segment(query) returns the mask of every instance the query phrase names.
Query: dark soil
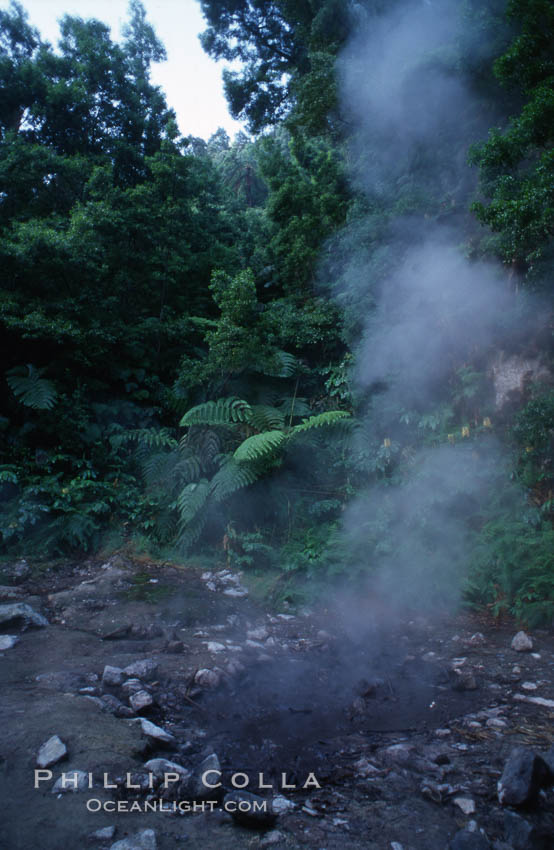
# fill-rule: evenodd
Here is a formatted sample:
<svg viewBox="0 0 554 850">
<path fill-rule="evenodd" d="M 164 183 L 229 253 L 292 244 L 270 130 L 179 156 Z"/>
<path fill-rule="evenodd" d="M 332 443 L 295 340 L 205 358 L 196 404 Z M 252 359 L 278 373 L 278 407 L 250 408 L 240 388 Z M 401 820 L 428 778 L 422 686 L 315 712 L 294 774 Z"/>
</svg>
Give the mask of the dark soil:
<svg viewBox="0 0 554 850">
<path fill-rule="evenodd" d="M 459 828 L 482 829 L 492 847 L 513 848 L 508 812 L 498 803 L 496 785 L 512 747 L 519 744 L 544 753 L 554 741 L 554 638 L 550 632 L 534 632 L 534 653 L 517 653 L 509 647 L 517 628 L 467 614 L 428 619 L 373 618 L 367 601 L 369 627 L 353 637 L 341 618 L 325 610 L 268 612 L 249 600 L 224 593 L 237 585 L 224 578 L 202 577 L 200 570 L 136 562 L 117 555 L 107 563 L 89 561 L 33 574 L 18 586 L 17 597 L 48 617 L 50 626 L 21 630 L 21 623 L 3 627 L 1 632 L 20 636 L 19 642 L 0 656 L 2 684 L 0 769 L 3 821 L 0 831 L 0 850 L 58 850 L 62 847 L 110 847 L 113 842 L 147 828 L 155 830 L 158 850 L 180 847 L 205 848 L 287 847 L 446 850 Z M 145 799 L 148 793 L 101 788 L 104 772 L 112 782 L 130 771 L 139 775 L 147 758 L 163 756 L 194 772 L 204 757 L 214 752 L 220 757 L 223 786 L 230 791 L 237 772 L 249 776 L 248 790 L 267 798 L 281 794 L 295 805 L 268 830 L 240 826 L 222 809 L 187 814 L 87 812 L 87 800 Z M 127 704 L 128 694 L 101 685 L 103 666 L 124 667 L 143 658 L 159 664 L 154 679 L 143 684 L 155 701 L 145 716 L 174 735 L 174 743 L 156 747 L 133 718 L 117 716 L 100 699 L 108 693 Z M 518 812 L 534 830 L 528 849 L 543 847 L 554 822 L 554 793 L 546 787 L 533 808 Z M 68 760 L 52 767 L 52 781 L 33 787 L 37 751 L 51 735 L 59 735 L 68 748 Z M 50 789 L 62 770 L 91 772 L 95 787 L 79 793 L 52 794 Z M 103 843 L 88 838 L 94 829 L 115 825 L 116 837 Z M 216 671 L 217 687 L 200 686 L 194 674 L 205 669 Z M 458 799 L 471 800 L 473 811 L 463 812 Z M 9 564 L 0 583 L 10 585 Z"/>
</svg>

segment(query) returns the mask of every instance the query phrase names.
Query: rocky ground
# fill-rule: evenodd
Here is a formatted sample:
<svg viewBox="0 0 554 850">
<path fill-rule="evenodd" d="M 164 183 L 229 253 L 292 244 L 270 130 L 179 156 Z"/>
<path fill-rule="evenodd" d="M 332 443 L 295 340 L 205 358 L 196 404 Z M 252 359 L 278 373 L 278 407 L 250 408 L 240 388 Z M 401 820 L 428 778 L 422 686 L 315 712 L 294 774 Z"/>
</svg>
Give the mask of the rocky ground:
<svg viewBox="0 0 554 850">
<path fill-rule="evenodd" d="M 2 825 L 1 850 L 55 850 L 87 847 L 111 850 L 169 850 L 173 848 L 344 847 L 401 850 L 537 850 L 554 847 L 554 635 L 544 630 L 519 635 L 513 626 L 500 627 L 467 614 L 437 620 L 377 618 L 373 603 L 357 600 L 357 629 L 352 630 L 348 610 L 270 611 L 250 601 L 244 578 L 222 568 L 218 572 L 134 562 L 118 554 L 106 562 L 90 560 L 38 573 L 22 561 L 0 567 L 0 625 Z"/>
</svg>

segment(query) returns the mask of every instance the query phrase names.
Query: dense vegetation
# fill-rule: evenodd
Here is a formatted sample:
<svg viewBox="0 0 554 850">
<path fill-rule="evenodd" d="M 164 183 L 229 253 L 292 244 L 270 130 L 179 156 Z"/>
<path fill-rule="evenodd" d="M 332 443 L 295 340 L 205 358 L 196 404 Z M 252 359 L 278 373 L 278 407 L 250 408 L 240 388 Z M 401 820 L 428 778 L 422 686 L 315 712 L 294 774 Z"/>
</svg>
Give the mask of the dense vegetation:
<svg viewBox="0 0 554 850">
<path fill-rule="evenodd" d="M 517 294 L 513 313 L 526 316 L 516 329 L 500 314 L 495 342 L 505 355 L 547 359 L 554 255 L 554 11 L 548 0 L 470 0 L 463 6 L 451 45 L 414 67 L 414 87 L 434 69 L 472 93 L 424 142 L 404 147 L 368 188 L 363 175 L 371 174 L 380 151 L 395 143 L 387 128 L 356 126 L 339 98 L 339 71 L 354 34 L 407 4 L 361 0 L 201 0 L 207 27 L 201 41 L 209 55 L 242 61 L 242 70 L 224 73 L 230 109 L 255 134 L 230 140 L 222 129 L 207 141 L 186 135 L 150 77 L 151 65 L 165 57 L 140 0 L 131 0 L 124 40 L 116 44 L 102 22 L 65 16 L 57 50 L 42 41 L 18 2 L 0 13 L 0 307 L 4 388 L 0 422 L 0 518 L 3 551 L 44 557 L 91 549 L 103 543 L 215 557 L 262 575 L 275 595 L 297 597 L 339 577 L 351 581 L 410 559 L 416 550 L 437 576 L 469 573 L 466 598 L 533 621 L 551 621 L 554 611 L 552 464 L 554 399 L 548 368 L 510 404 L 495 410 L 489 350 L 458 351 L 436 379 L 433 394 L 382 405 L 383 385 L 359 380 L 360 337 L 369 345 L 383 333 L 380 299 L 412 247 L 432 227 L 453 229 L 469 262 L 505 265 L 502 287 Z M 472 480 L 485 483 L 469 489 L 457 474 L 426 485 L 452 449 L 456 470 L 475 468 Z M 436 532 L 452 526 L 447 502 L 458 516 L 447 570 Z M 398 526 L 407 498 L 418 504 Z"/>
</svg>

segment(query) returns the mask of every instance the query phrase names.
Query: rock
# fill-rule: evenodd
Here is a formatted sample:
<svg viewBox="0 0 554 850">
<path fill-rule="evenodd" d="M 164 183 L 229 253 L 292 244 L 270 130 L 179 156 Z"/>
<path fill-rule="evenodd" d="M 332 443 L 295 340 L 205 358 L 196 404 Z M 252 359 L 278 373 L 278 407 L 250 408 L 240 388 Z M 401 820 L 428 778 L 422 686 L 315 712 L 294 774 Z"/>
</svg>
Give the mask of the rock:
<svg viewBox="0 0 554 850">
<path fill-rule="evenodd" d="M 537 690 L 538 686 L 537 684 L 529 681 L 528 681 L 521 683 L 520 687 L 524 690 L 529 691 L 533 691 Z"/>
<path fill-rule="evenodd" d="M 40 748 L 37 757 L 37 765 L 41 768 L 46 768 L 64 759 L 67 755 L 67 750 L 66 746 L 56 734 L 45 742 Z"/>
<path fill-rule="evenodd" d="M 373 775 L 377 774 L 381 772 L 376 766 L 369 762 L 366 757 L 362 757 L 352 765 L 356 770 L 357 776 L 361 778 L 366 778 Z"/>
<path fill-rule="evenodd" d="M 533 648 L 533 642 L 531 638 L 523 631 L 519 631 L 514 637 L 511 643 L 511 648 L 518 652 L 530 652 Z"/>
<path fill-rule="evenodd" d="M 120 686 L 122 683 L 124 675 L 122 668 L 106 665 L 104 668 L 102 676 L 102 684 L 106 687 Z"/>
<path fill-rule="evenodd" d="M 457 832 L 449 846 L 451 850 L 490 850 L 491 845 L 486 837 L 481 832 L 475 832 L 465 829 Z"/>
<path fill-rule="evenodd" d="M 158 663 L 151 659 L 143 659 L 135 662 L 127 666 L 123 671 L 128 678 L 138 678 L 147 681 L 154 679 L 157 673 Z"/>
<path fill-rule="evenodd" d="M 243 598 L 248 596 L 248 590 L 240 586 L 228 588 L 223 591 L 224 595 L 237 598 Z"/>
<path fill-rule="evenodd" d="M 468 670 L 462 670 L 457 667 L 451 671 L 451 680 L 453 689 L 459 691 L 463 691 L 476 690 L 478 686 L 474 675 Z"/>
<path fill-rule="evenodd" d="M 217 653 L 225 651 L 226 647 L 224 644 L 214 641 L 205 641 L 206 646 L 208 651 L 212 653 Z"/>
<path fill-rule="evenodd" d="M 27 604 L 22 602 L 11 603 L 13 604 L 0 605 L 0 625 L 23 620 L 25 627 L 31 626 L 42 627 L 49 625 L 48 620 L 37 612 Z"/>
<path fill-rule="evenodd" d="M 491 718 L 486 721 L 487 727 L 492 728 L 506 728 L 508 724 L 506 721 L 500 718 Z"/>
<path fill-rule="evenodd" d="M 221 771 L 221 765 L 218 757 L 214 752 L 205 758 L 194 772 L 192 790 L 194 798 L 201 799 L 209 795 L 213 796 L 215 790 L 208 786 L 215 785 L 219 780 L 217 773 Z M 203 781 L 204 774 L 210 771 L 215 771 L 206 777 L 206 782 Z"/>
<path fill-rule="evenodd" d="M 295 806 L 294 802 L 281 795 L 280 795 L 273 798 L 272 803 L 272 807 L 273 811 L 276 815 L 280 815 L 285 814 L 294 810 Z"/>
<path fill-rule="evenodd" d="M 0 601 L 5 602 L 19 599 L 24 595 L 24 591 L 21 588 L 1 585 L 0 588 Z"/>
<path fill-rule="evenodd" d="M 111 845 L 110 850 L 157 850 L 156 833 L 151 829 L 145 829 L 133 835 L 118 841 Z"/>
<path fill-rule="evenodd" d="M 483 645 L 487 642 L 483 634 L 479 632 L 477 632 L 468 639 L 467 644 L 471 646 L 478 646 Z"/>
<path fill-rule="evenodd" d="M 554 780 L 554 745 L 552 745 L 547 753 L 546 753 L 541 756 L 543 760 L 546 764 L 550 772 L 550 777 L 553 782 Z"/>
<path fill-rule="evenodd" d="M 549 768 L 542 758 L 530 750 L 524 747 L 516 747 L 512 751 L 507 761 L 502 775 L 497 786 L 499 802 L 503 805 L 520 806 L 534 801 L 540 789 L 550 775 Z"/>
<path fill-rule="evenodd" d="M 265 828 L 274 824 L 278 815 L 274 812 L 271 801 L 260 797 L 249 792 L 236 790 L 225 795 L 223 803 L 224 809 L 231 814 L 237 823 L 247 826 L 257 828 Z"/>
<path fill-rule="evenodd" d="M 134 711 L 129 707 L 124 705 L 121 701 L 111 694 L 104 694 L 100 699 L 105 708 L 117 717 L 130 717 L 134 716 Z"/>
<path fill-rule="evenodd" d="M 439 738 L 445 738 L 451 735 L 451 730 L 446 728 L 440 728 L 435 730 L 435 736 Z"/>
<path fill-rule="evenodd" d="M 466 797 L 460 797 L 462 796 L 453 798 L 453 803 L 466 815 L 470 815 L 475 813 L 476 809 L 475 803 L 473 799 Z"/>
<path fill-rule="evenodd" d="M 176 763 L 163 758 L 154 758 L 145 763 L 144 767 L 158 779 L 163 778 L 164 774 L 173 773 L 178 773 L 183 779 L 187 779 L 191 776 L 191 771 Z"/>
<path fill-rule="evenodd" d="M 125 693 L 130 694 L 136 693 L 144 689 L 142 682 L 137 678 L 127 679 L 121 686 L 121 690 Z"/>
<path fill-rule="evenodd" d="M 415 748 L 413 745 L 400 743 L 388 747 L 380 753 L 386 763 L 390 765 L 404 766 L 413 761 L 415 754 Z"/>
<path fill-rule="evenodd" d="M 248 630 L 247 633 L 247 638 L 252 640 L 259 641 L 263 641 L 270 635 L 266 627 L 262 626 L 257 628 Z"/>
<path fill-rule="evenodd" d="M 19 637 L 12 635 L 0 635 L 0 651 L 5 651 L 12 648 L 18 643 Z"/>
<path fill-rule="evenodd" d="M 57 794 L 70 792 L 74 793 L 87 790 L 89 787 L 89 777 L 87 772 L 79 770 L 74 770 L 60 776 L 52 788 L 51 793 Z"/>
<path fill-rule="evenodd" d="M 137 718 L 136 721 L 140 722 L 143 734 L 154 741 L 164 743 L 174 743 L 175 739 L 173 735 L 165 730 L 144 718 Z"/>
<path fill-rule="evenodd" d="M 260 847 L 267 847 L 275 845 L 284 840 L 284 834 L 277 830 L 270 830 L 264 837 L 260 842 Z"/>
<path fill-rule="evenodd" d="M 533 831 L 534 832 L 533 826 L 520 816 L 513 812 L 504 812 L 504 836 L 507 842 L 512 846 L 513 850 L 534 850 L 537 846 L 534 841 Z"/>
<path fill-rule="evenodd" d="M 97 830 L 90 835 L 90 838 L 93 840 L 104 841 L 113 839 L 116 830 L 115 826 L 108 826 Z"/>
<path fill-rule="evenodd" d="M 197 671 L 194 678 L 194 683 L 202 687 L 211 688 L 216 688 L 219 684 L 221 680 L 221 673 L 214 669 L 201 668 Z"/>
<path fill-rule="evenodd" d="M 154 701 L 150 693 L 144 690 L 140 690 L 130 695 L 129 700 L 130 705 L 134 712 L 139 713 L 146 711 L 152 707 Z"/>
</svg>

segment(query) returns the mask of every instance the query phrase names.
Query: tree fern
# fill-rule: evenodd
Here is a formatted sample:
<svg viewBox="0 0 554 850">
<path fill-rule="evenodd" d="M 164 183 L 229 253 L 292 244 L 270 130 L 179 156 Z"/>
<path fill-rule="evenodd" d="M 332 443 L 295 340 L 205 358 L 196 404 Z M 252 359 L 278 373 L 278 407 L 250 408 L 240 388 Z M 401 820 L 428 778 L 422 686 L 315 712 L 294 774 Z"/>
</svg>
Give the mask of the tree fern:
<svg viewBox="0 0 554 850">
<path fill-rule="evenodd" d="M 202 425 L 209 425 L 213 426 L 234 424 L 242 422 L 248 422 L 251 415 L 251 406 L 245 401 L 238 398 L 231 397 L 213 401 L 209 401 L 191 408 L 182 418 L 180 422 L 181 426 Z"/>
<path fill-rule="evenodd" d="M 57 397 L 57 392 L 53 384 L 48 380 L 41 377 L 46 369 L 36 369 L 31 363 L 24 366 L 19 366 L 7 371 L 7 383 L 17 399 L 24 405 L 34 409 L 49 410 L 54 407 Z"/>
</svg>

